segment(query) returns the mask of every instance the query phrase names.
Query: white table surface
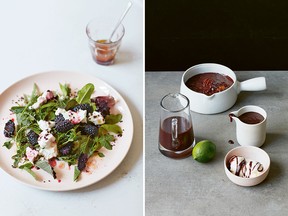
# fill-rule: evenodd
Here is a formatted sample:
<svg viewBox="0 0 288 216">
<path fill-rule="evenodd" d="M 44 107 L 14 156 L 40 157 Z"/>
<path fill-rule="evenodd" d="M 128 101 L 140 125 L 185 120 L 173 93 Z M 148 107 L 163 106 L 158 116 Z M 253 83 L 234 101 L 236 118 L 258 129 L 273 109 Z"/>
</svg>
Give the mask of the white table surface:
<svg viewBox="0 0 288 216">
<path fill-rule="evenodd" d="M 34 0 L 21 0 L 5 1 L 1 0 L 0 19 L 1 32 L 0 37 L 0 67 L 1 77 L 0 93 L 15 82 L 29 75 L 44 71 L 61 70 L 85 73 L 98 77 L 114 87 L 125 99 L 132 113 L 134 124 L 134 135 L 131 147 L 126 157 L 116 170 L 98 183 L 82 189 L 66 192 L 51 192 L 35 189 L 20 183 L 0 169 L 0 205 L 1 215 L 9 216 L 28 215 L 34 216 L 43 215 L 105 215 L 126 215 L 137 216 L 143 214 L 143 113 L 143 0 L 134 0 L 133 5 L 123 22 L 126 30 L 116 63 L 111 66 L 100 66 L 93 61 L 89 51 L 85 28 L 88 21 L 98 15 L 109 16 L 117 20 L 126 7 L 128 0 L 49 0 L 44 1 Z"/>
</svg>

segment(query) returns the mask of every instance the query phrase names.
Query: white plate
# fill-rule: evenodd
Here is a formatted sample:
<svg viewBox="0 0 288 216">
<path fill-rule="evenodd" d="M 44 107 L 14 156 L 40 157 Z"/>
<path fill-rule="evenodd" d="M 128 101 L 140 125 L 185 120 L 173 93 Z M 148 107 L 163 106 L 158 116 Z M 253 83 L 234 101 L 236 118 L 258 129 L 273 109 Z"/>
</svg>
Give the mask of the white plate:
<svg viewBox="0 0 288 216">
<path fill-rule="evenodd" d="M 4 91 L 0 96 L 0 167 L 8 174 L 25 184 L 41 189 L 55 191 L 64 191 L 78 189 L 90 185 L 99 181 L 111 173 L 122 161 L 125 157 L 132 143 L 133 131 L 133 123 L 131 113 L 125 101 L 119 93 L 109 85 L 103 81 L 95 77 L 72 72 L 54 71 L 36 74 L 23 79 L 15 83 Z M 23 94 L 31 95 L 34 83 L 36 83 L 41 91 L 50 90 L 56 90 L 60 91 L 59 83 L 63 84 L 66 83 L 70 84 L 72 89 L 76 88 L 79 89 L 88 83 L 93 83 L 95 87 L 95 96 L 102 95 L 110 95 L 114 97 L 117 102 L 115 105 L 115 109 L 123 115 L 123 121 L 119 124 L 124 131 L 122 137 L 118 138 L 112 150 L 100 150 L 106 155 L 103 158 L 97 157 L 93 161 L 92 172 L 82 172 L 81 177 L 77 182 L 73 182 L 74 166 L 69 168 L 67 164 L 63 162 L 57 162 L 55 169 L 58 179 L 54 179 L 48 174 L 41 170 L 36 171 L 42 180 L 36 181 L 30 174 L 23 170 L 12 168 L 13 161 L 10 157 L 15 154 L 15 148 L 9 150 L 1 145 L 8 139 L 4 136 L 3 131 L 5 124 L 11 117 L 11 113 L 9 110 Z"/>
</svg>

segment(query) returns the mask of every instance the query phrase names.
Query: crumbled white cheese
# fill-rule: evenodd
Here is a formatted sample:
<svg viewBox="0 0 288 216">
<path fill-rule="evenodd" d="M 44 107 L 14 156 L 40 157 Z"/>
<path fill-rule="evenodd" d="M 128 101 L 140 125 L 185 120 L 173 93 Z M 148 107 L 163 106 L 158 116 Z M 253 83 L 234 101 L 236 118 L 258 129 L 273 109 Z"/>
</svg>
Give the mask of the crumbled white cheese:
<svg viewBox="0 0 288 216">
<path fill-rule="evenodd" d="M 37 157 L 38 153 L 38 151 L 33 149 L 29 147 L 27 147 L 26 150 L 26 155 L 27 159 L 31 162 L 33 162 L 36 157 Z"/>
<path fill-rule="evenodd" d="M 44 158 L 48 160 L 52 158 L 57 156 L 58 152 L 57 149 L 57 145 L 55 137 L 48 131 L 50 130 L 43 130 L 39 135 L 38 139 L 38 143 L 40 146 L 39 154 L 43 156 L 44 156 Z"/>
<path fill-rule="evenodd" d="M 101 114 L 100 112 L 95 111 L 94 110 L 92 114 L 89 114 L 88 120 L 95 124 L 96 125 L 100 125 L 105 123 L 105 119 Z"/>
<path fill-rule="evenodd" d="M 50 144 L 50 146 L 45 148 L 43 148 L 39 150 L 39 154 L 44 156 L 44 158 L 48 160 L 52 158 L 57 156 L 57 145 L 54 141 L 54 143 Z"/>
<path fill-rule="evenodd" d="M 41 105 L 45 103 L 49 100 L 53 98 L 54 97 L 54 93 L 52 91 L 49 90 L 45 91 L 42 95 L 38 97 L 36 102 L 28 108 L 33 109 L 38 109 L 40 106 Z"/>
<path fill-rule="evenodd" d="M 51 121 L 50 121 L 41 120 L 37 122 L 39 126 L 42 131 L 46 130 L 50 131 L 52 127 L 53 128 L 55 126 L 55 122 Z"/>
<path fill-rule="evenodd" d="M 41 148 L 45 148 L 48 147 L 56 141 L 54 140 L 56 140 L 54 136 L 46 130 L 42 131 L 39 135 L 38 140 L 38 144 L 39 144 Z"/>
</svg>

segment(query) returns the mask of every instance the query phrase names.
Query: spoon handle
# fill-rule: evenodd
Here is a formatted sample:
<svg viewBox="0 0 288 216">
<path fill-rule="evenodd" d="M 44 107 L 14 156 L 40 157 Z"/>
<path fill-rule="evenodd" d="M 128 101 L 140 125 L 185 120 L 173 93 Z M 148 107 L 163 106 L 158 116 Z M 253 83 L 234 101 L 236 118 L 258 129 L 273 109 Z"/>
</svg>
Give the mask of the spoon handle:
<svg viewBox="0 0 288 216">
<path fill-rule="evenodd" d="M 110 42 L 117 29 L 126 15 L 130 9 L 132 5 L 132 3 L 133 2 L 129 1 L 127 6 L 124 12 L 117 23 L 112 33 L 109 38 L 109 40 Z"/>
</svg>

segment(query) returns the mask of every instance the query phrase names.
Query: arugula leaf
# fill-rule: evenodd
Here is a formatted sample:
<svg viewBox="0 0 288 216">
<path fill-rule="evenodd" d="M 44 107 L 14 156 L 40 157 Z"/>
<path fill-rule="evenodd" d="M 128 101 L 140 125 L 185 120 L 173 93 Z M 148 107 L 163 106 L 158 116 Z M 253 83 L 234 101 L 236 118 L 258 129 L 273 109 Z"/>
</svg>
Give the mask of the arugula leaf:
<svg viewBox="0 0 288 216">
<path fill-rule="evenodd" d="M 101 128 L 105 129 L 107 131 L 112 132 L 118 134 L 122 134 L 122 130 L 120 126 L 112 124 L 104 124 L 100 126 L 102 127 Z"/>
<path fill-rule="evenodd" d="M 17 146 L 21 145 L 21 143 L 25 143 L 27 141 L 26 134 L 25 135 L 27 128 L 28 130 L 28 126 L 24 126 L 20 128 L 17 132 L 16 137 L 15 135 L 15 140 L 17 144 Z"/>
<path fill-rule="evenodd" d="M 54 119 L 55 117 L 55 110 L 57 109 L 58 105 L 59 104 L 52 100 L 50 101 L 49 101 L 36 110 L 36 114 L 39 119 L 46 120 Z"/>
<path fill-rule="evenodd" d="M 37 85 L 35 84 L 37 83 L 34 83 L 32 93 L 30 97 L 30 99 L 28 105 L 30 105 L 36 102 L 39 95 L 39 90 Z"/>
<path fill-rule="evenodd" d="M 98 156 L 101 157 L 105 157 L 105 155 L 103 153 L 99 152 L 98 151 Z"/>
<path fill-rule="evenodd" d="M 71 90 L 68 84 L 65 83 L 63 86 L 61 83 L 59 83 L 61 91 L 62 91 L 64 97 L 68 97 L 70 94 Z"/>
<path fill-rule="evenodd" d="M 68 163 L 69 167 L 71 165 L 73 165 L 77 163 L 77 160 L 79 156 L 78 154 L 75 154 L 71 155 L 58 157 L 58 159 L 62 160 Z"/>
<path fill-rule="evenodd" d="M 77 181 L 81 173 L 81 172 L 76 165 L 74 168 L 74 181 Z"/>
<path fill-rule="evenodd" d="M 17 114 L 23 112 L 25 108 L 24 106 L 12 106 L 14 107 L 10 107 L 12 108 L 10 109 L 13 113 Z"/>
<path fill-rule="evenodd" d="M 20 166 L 19 165 L 19 169 L 24 169 L 25 167 L 29 169 L 31 169 L 34 165 L 30 162 L 24 164 Z"/>
<path fill-rule="evenodd" d="M 19 165 L 19 169 L 22 169 L 26 171 L 32 176 L 34 176 L 32 177 L 36 180 L 38 180 L 36 173 L 31 170 L 31 169 L 34 165 L 30 162 L 24 164 L 20 166 Z"/>
<path fill-rule="evenodd" d="M 79 104 L 85 103 L 89 103 L 90 101 L 91 95 L 93 94 L 94 90 L 94 85 L 91 83 L 89 83 L 85 85 L 82 89 L 78 91 L 78 94 L 76 100 Z"/>
<path fill-rule="evenodd" d="M 109 134 L 105 134 L 107 135 L 104 135 L 100 137 L 99 136 L 99 141 L 101 145 L 102 146 L 109 150 L 112 150 L 112 145 L 109 143 L 115 140 L 114 138 L 115 137 Z"/>
<path fill-rule="evenodd" d="M 52 175 L 55 180 L 56 178 L 56 174 L 54 170 L 46 160 L 38 160 L 35 164 L 37 167 L 45 171 L 51 175 Z"/>
<path fill-rule="evenodd" d="M 76 99 L 72 99 L 68 101 L 65 107 L 65 110 L 68 110 L 76 106 L 77 104 L 78 106 L 78 101 L 77 103 Z"/>
<path fill-rule="evenodd" d="M 26 144 L 24 145 L 18 145 L 17 151 L 15 155 L 12 156 L 12 159 L 14 159 L 14 162 L 12 166 L 13 167 L 15 168 L 18 167 L 19 164 L 22 159 L 25 155 L 26 151 L 26 149 L 29 145 L 30 144 Z"/>
<path fill-rule="evenodd" d="M 108 124 L 115 124 L 121 121 L 122 119 L 122 115 L 120 114 L 115 115 L 113 114 L 109 114 L 111 115 L 107 115 L 105 118 L 105 123 Z"/>
<path fill-rule="evenodd" d="M 8 149 L 10 149 L 13 145 L 13 144 L 12 140 L 8 141 L 7 141 L 2 145 Z"/>
<path fill-rule="evenodd" d="M 89 149 L 88 156 L 89 157 L 97 151 L 102 147 L 99 141 L 98 142 L 98 138 L 97 138 L 95 139 L 94 139 L 92 144 Z"/>
</svg>

